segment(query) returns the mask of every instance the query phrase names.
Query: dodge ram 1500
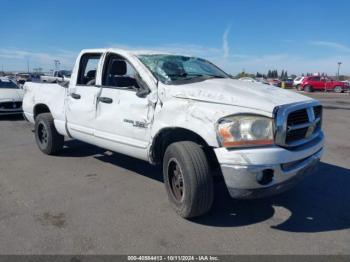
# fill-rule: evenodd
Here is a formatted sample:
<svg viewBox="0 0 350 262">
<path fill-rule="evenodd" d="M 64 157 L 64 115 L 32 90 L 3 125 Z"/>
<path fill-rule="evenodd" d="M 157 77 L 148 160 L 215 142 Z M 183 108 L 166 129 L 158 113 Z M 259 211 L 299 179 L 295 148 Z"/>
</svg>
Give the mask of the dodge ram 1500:
<svg viewBox="0 0 350 262">
<path fill-rule="evenodd" d="M 26 119 L 35 124 L 35 136 L 38 147 L 45 154 L 58 154 L 64 143 L 64 136 L 84 141 L 106 149 L 148 161 L 152 164 L 162 164 L 165 187 L 171 204 L 178 214 L 186 218 L 202 215 L 211 209 L 214 195 L 213 173 L 222 175 L 232 198 L 257 198 L 280 193 L 292 187 L 303 177 L 311 173 L 319 161 L 323 151 L 324 135 L 321 128 L 322 120 L 322 107 L 318 101 L 291 91 L 283 90 L 277 87 L 235 80 L 218 67 L 206 60 L 190 56 L 166 54 L 154 52 L 142 52 L 113 49 L 92 49 L 82 51 L 77 58 L 69 83 L 52 84 L 34 83 L 25 83 L 23 108 Z"/>
</svg>

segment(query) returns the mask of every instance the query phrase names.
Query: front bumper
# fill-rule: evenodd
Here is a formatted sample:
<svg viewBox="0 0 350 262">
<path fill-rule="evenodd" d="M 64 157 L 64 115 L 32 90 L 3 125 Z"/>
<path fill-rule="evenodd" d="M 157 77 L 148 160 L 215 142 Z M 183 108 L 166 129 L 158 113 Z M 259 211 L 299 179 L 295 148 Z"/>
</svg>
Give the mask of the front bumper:
<svg viewBox="0 0 350 262">
<path fill-rule="evenodd" d="M 274 195 L 286 191 L 295 185 L 306 176 L 314 171 L 318 164 L 323 153 L 324 138 L 322 133 L 321 136 L 309 143 L 305 146 L 297 150 L 288 150 L 284 148 L 276 146 L 263 148 L 238 149 L 216 148 L 215 152 L 221 167 L 225 182 L 231 197 L 240 199 L 249 198 L 259 198 Z M 262 179 L 265 175 L 270 179 L 266 180 Z"/>
<path fill-rule="evenodd" d="M 17 110 L 1 111 L 0 109 L 0 116 L 4 116 L 13 115 L 23 114 L 23 111 L 21 110 Z"/>
<path fill-rule="evenodd" d="M 22 101 L 14 101 L 2 100 L 0 103 L 0 116 L 13 115 L 18 114 L 22 114 L 23 112 L 22 105 Z M 5 106 L 4 104 L 9 104 L 14 105 L 13 108 L 9 108 L 8 105 Z"/>
</svg>

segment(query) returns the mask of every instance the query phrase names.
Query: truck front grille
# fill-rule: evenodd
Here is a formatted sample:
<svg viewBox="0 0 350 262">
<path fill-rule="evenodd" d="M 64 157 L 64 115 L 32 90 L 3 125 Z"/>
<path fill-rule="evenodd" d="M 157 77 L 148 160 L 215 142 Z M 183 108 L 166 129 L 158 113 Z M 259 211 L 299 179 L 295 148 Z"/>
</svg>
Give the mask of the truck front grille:
<svg viewBox="0 0 350 262">
<path fill-rule="evenodd" d="M 295 111 L 289 114 L 288 118 L 287 123 L 288 126 L 293 125 L 302 124 L 308 122 L 308 117 L 307 110 L 305 109 L 302 109 Z"/>
<path fill-rule="evenodd" d="M 317 102 L 310 102 L 306 103 L 301 103 L 284 106 L 277 109 L 276 122 L 276 144 L 287 147 L 292 147 L 299 146 L 308 142 L 312 140 L 318 136 L 321 132 L 322 112 L 322 106 Z"/>
<path fill-rule="evenodd" d="M 286 143 L 288 144 L 301 139 L 304 139 L 308 130 L 308 128 L 300 128 L 302 129 L 298 129 L 287 132 L 286 139 Z"/>
</svg>

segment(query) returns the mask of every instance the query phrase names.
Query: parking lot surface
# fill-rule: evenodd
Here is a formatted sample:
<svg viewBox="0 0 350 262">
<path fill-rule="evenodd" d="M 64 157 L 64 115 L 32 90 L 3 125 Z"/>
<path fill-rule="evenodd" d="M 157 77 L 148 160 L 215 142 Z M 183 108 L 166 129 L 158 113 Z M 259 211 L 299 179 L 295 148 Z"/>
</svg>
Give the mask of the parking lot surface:
<svg viewBox="0 0 350 262">
<path fill-rule="evenodd" d="M 274 254 L 350 254 L 350 94 L 316 93 L 309 95 L 320 100 L 324 106 L 324 116 L 323 125 L 326 135 L 326 150 L 318 171 L 289 192 L 268 199 L 245 201 L 231 200 L 222 182 L 216 184 L 216 198 L 212 211 L 206 216 L 191 220 L 185 220 L 176 215 L 170 207 L 162 181 L 161 171 L 145 162 L 73 140 L 67 142 L 64 151 L 58 156 L 52 157 L 42 154 L 36 147 L 31 125 L 19 117 L 0 117 L 0 254 L 7 254 Z"/>
</svg>

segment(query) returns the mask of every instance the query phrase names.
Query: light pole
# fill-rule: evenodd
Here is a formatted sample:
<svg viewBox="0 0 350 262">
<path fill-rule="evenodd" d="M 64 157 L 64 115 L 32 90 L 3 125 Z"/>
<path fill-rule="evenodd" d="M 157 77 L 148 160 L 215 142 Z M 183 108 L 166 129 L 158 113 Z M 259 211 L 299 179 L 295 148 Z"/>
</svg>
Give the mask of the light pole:
<svg viewBox="0 0 350 262">
<path fill-rule="evenodd" d="M 337 63 L 338 65 L 338 70 L 337 77 L 338 75 L 338 80 L 340 80 L 340 67 L 342 63 L 343 62 L 339 62 Z"/>
</svg>

